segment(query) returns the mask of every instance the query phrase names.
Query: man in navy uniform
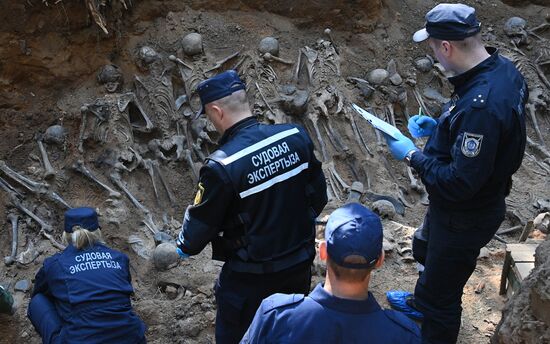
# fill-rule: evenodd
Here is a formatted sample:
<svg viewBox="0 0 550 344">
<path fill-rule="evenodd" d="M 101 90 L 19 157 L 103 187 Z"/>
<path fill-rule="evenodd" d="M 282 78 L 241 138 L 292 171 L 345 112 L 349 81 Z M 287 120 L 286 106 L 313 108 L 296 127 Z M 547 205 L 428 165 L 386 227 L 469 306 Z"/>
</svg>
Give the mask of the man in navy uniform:
<svg viewBox="0 0 550 344">
<path fill-rule="evenodd" d="M 42 343 L 59 343 L 82 344 L 87 343 L 138 344 L 147 343 L 144 334 L 146 327 L 139 317 L 132 310 L 130 296 L 133 292 L 129 268 L 129 260 L 125 254 L 107 247 L 103 242 L 96 211 L 88 207 L 72 208 L 66 212 L 63 239 L 67 246 L 63 251 L 47 258 L 36 276 L 33 294 L 28 307 L 28 318 L 42 338 Z"/>
<path fill-rule="evenodd" d="M 216 343 L 238 343 L 249 325 L 258 306 L 265 297 L 277 292 L 291 292 L 308 293 L 311 280 L 310 266 L 315 253 L 314 244 L 314 222 L 327 202 L 325 178 L 320 163 L 313 154 L 313 143 L 303 128 L 292 124 L 262 125 L 252 116 L 247 99 L 244 84 L 235 71 L 229 70 L 200 83 L 197 88 L 203 106 L 202 111 L 222 136 L 219 142 L 220 147 L 208 157 L 200 172 L 200 180 L 194 204 L 186 209 L 181 232 L 177 241 L 178 252 L 183 258 L 200 253 L 208 243 L 212 241 L 213 259 L 226 261 L 215 286 L 215 293 L 217 305 Z"/>
<path fill-rule="evenodd" d="M 251 325 L 241 343 L 373 343 L 398 344 L 420 343 L 420 330 L 414 322 L 399 312 L 382 309 L 368 289 L 372 270 L 380 268 L 384 260 L 382 224 L 378 216 L 365 207 L 357 203 L 350 203 L 333 212 L 329 217 L 325 230 L 325 241 L 321 242 L 319 252 L 321 260 L 326 261 L 327 267 L 325 282 L 318 285 L 308 297 L 301 294 L 276 294 L 269 297 L 262 302 Z"/>
<path fill-rule="evenodd" d="M 425 28 L 415 33 L 412 39 L 417 42 L 426 40 L 436 58 L 446 70 L 455 74 L 448 79 L 455 88 L 452 97 L 437 120 L 424 116 L 415 116 L 410 119 L 408 127 L 412 137 L 429 137 L 424 149 L 420 151 L 404 134 L 397 140 L 385 137 L 395 159 L 403 160 L 418 172 L 429 194 L 430 204 L 424 223 L 413 237 L 413 256 L 425 267 L 417 282 L 414 296 L 401 292 L 388 292 L 388 299 L 392 305 L 411 313 L 415 307 L 424 317 L 422 336 L 425 343 L 456 343 L 461 321 L 461 299 L 464 286 L 474 270 L 480 249 L 491 240 L 504 218 L 505 210 L 505 198 L 510 192 L 513 175 L 521 165 L 526 142 L 525 121 L 525 103 L 528 98 L 528 91 L 524 79 L 512 63 L 499 55 L 496 49 L 485 48 L 480 37 L 481 25 L 476 18 L 474 8 L 460 4 L 440 4 L 427 13 Z"/>
</svg>

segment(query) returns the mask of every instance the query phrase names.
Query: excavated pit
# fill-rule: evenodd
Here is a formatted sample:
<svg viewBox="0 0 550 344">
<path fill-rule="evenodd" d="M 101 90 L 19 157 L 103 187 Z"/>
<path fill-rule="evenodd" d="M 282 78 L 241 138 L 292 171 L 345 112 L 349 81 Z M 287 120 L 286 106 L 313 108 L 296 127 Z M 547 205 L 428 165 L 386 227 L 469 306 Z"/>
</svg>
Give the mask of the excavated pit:
<svg viewBox="0 0 550 344">
<path fill-rule="evenodd" d="M 157 271 L 152 262 L 155 229 L 176 236 L 185 207 L 192 201 L 201 160 L 215 149 L 216 133 L 208 122 L 187 120 L 199 107 L 192 90 L 200 80 L 226 68 L 236 67 L 247 84 L 253 111 L 263 122 L 296 122 L 306 127 L 315 142 L 317 156 L 323 161 L 331 198 L 325 214 L 342 204 L 353 181 L 365 186 L 361 201 L 370 207 L 376 200 L 387 200 L 396 210 L 385 223 L 387 262 L 373 277 L 371 288 L 378 300 L 385 305 L 384 292 L 390 289 L 413 290 L 417 274 L 409 252 L 411 231 L 421 223 L 426 207 L 422 186 L 415 186 L 404 164 L 395 162 L 375 132 L 349 108 L 353 101 L 392 122 L 406 132 L 406 114 L 417 113 L 419 96 L 426 111 L 435 115 L 452 89 L 426 57 L 428 47 L 411 43 L 410 35 L 424 24 L 424 15 L 436 2 L 425 0 L 292 1 L 215 1 L 110 1 L 93 16 L 85 5 L 97 1 L 9 1 L 0 3 L 0 126 L 2 134 L 0 158 L 12 169 L 37 182 L 44 182 L 72 206 L 91 205 L 99 210 L 107 243 L 129 255 L 134 288 L 133 306 L 148 326 L 147 338 L 150 343 L 212 343 L 216 306 L 211 289 L 221 264 L 210 260 L 210 249 L 164 272 Z M 550 193 L 550 158 L 541 141 L 550 142 L 550 87 L 542 80 L 548 76 L 548 64 L 540 65 L 541 77 L 528 65 L 549 54 L 550 29 L 541 29 L 520 45 L 529 86 L 540 95 L 534 108 L 540 136 L 528 121 L 528 135 L 534 142 L 515 178 L 503 230 L 524 223 L 543 211 Z M 463 321 L 458 343 L 488 343 L 499 321 L 506 298 L 497 296 L 505 246 L 493 239 L 465 289 Z M 8 256 L 11 250 L 11 225 L 6 217 L 11 212 L 20 214 L 18 252 L 29 252 L 13 265 L 0 264 L 0 283 L 13 291 L 16 281 L 32 280 L 45 258 L 59 251 L 39 233 L 41 227 L 14 208 L 7 192 L 0 188 L 0 254 Z M 540 1 L 464 1 L 477 8 L 484 40 L 512 59 L 519 54 L 503 31 L 505 20 L 516 15 L 526 20 L 529 29 L 548 22 L 550 6 Z M 0 343 L 40 343 L 40 339 L 25 316 L 30 292 L 13 292 L 20 307 L 13 317 L 0 315 Z M 0 176 L 21 193 L 22 204 L 53 227 L 53 238 L 60 240 L 63 207 L 45 194 L 34 195 L 0 171 Z M 63 145 L 44 143 L 56 177 L 46 180 L 36 135 L 53 125 L 63 125 L 68 135 Z M 122 78 L 119 90 L 110 94 L 98 80 L 98 73 L 106 64 L 118 65 Z M 260 39 L 270 36 L 278 39 L 280 61 L 265 61 L 257 51 Z M 183 54 L 182 38 L 193 31 L 202 34 L 203 52 L 192 57 Z M 110 191 L 73 169 L 79 161 Z M 534 343 L 532 333 L 506 329 L 521 342 Z M 316 261 L 312 286 L 322 279 L 324 268 Z M 519 232 L 501 236 L 509 242 L 516 242 Z M 388 78 L 379 75 L 376 69 L 388 69 Z M 122 189 L 127 189 L 136 199 L 132 202 Z M 534 307 L 535 316 L 549 310 Z M 308 59 L 315 61 L 308 73 Z"/>
</svg>

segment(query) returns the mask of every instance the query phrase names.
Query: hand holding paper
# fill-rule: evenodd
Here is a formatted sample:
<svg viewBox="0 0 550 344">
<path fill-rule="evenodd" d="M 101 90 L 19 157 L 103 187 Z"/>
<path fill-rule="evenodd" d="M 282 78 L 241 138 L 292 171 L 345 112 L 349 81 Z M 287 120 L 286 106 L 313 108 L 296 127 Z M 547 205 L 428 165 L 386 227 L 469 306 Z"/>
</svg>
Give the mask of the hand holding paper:
<svg viewBox="0 0 550 344">
<path fill-rule="evenodd" d="M 417 150 L 417 149 L 413 142 L 407 137 L 400 132 L 397 139 L 385 134 L 385 138 L 389 148 L 391 152 L 395 159 L 399 160 L 403 160 L 409 151 L 413 150 Z"/>
</svg>

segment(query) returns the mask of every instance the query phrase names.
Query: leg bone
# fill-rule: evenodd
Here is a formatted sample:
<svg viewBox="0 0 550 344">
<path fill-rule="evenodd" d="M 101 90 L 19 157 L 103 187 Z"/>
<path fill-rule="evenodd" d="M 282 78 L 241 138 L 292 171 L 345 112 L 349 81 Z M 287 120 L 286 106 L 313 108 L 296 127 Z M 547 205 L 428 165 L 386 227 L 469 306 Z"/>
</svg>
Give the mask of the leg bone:
<svg viewBox="0 0 550 344">
<path fill-rule="evenodd" d="M 53 177 L 55 177 L 55 171 L 52 166 L 49 160 L 48 156 L 41 139 L 37 140 L 37 141 L 41 155 L 43 162 L 45 171 L 44 173 L 44 177 L 45 179 L 49 179 Z"/>
<path fill-rule="evenodd" d="M 262 57 L 264 60 L 269 62 L 274 61 L 282 63 L 287 65 L 291 65 L 294 63 L 291 61 L 289 61 L 273 55 L 269 53 L 265 53 Z"/>
<path fill-rule="evenodd" d="M 47 232 L 52 232 L 53 229 L 51 225 L 47 224 L 44 220 L 41 219 L 36 215 L 24 206 L 20 201 L 15 195 L 16 194 L 10 194 L 11 202 L 15 207 L 28 216 L 40 225 L 41 229 L 46 231 Z"/>
<path fill-rule="evenodd" d="M 48 190 L 48 184 L 36 182 L 32 180 L 13 170 L 6 165 L 4 161 L 0 160 L 0 170 L 4 172 L 9 177 L 34 194 L 40 196 L 45 196 L 51 200 L 67 208 L 71 208 L 64 199 L 55 192 Z"/>
<path fill-rule="evenodd" d="M 43 230 L 41 230 L 40 233 L 43 237 L 49 240 L 54 247 L 62 251 L 63 250 L 67 247 L 66 246 L 62 244 L 55 240 L 55 239 L 52 234 L 47 233 Z"/>
<path fill-rule="evenodd" d="M 150 159 L 146 159 L 142 160 L 144 168 L 148 171 L 148 173 L 152 182 L 154 192 L 157 203 L 160 204 L 160 199 L 158 194 L 158 190 L 155 178 L 155 172 L 153 168 L 154 161 Z"/>
<path fill-rule="evenodd" d="M 155 161 L 154 165 L 153 163 L 153 167 L 160 180 L 162 185 L 166 192 L 169 200 L 172 205 L 176 203 L 176 201 L 169 188 L 168 189 L 168 184 L 167 184 L 165 179 L 160 170 L 160 168 L 158 162 Z"/>
<path fill-rule="evenodd" d="M 129 191 L 124 184 L 120 176 L 120 174 L 116 173 L 112 173 L 110 176 L 111 181 L 124 192 L 124 193 L 129 199 L 136 208 L 140 209 L 143 213 L 147 215 L 151 212 L 139 202 Z"/>
<path fill-rule="evenodd" d="M 308 116 L 314 127 L 315 132 L 317 140 L 318 140 L 323 158 L 323 161 L 328 161 L 328 157 L 325 146 L 324 141 L 321 136 L 318 124 L 318 114 L 314 113 L 309 113 Z"/>
<path fill-rule="evenodd" d="M 10 265 L 14 263 L 15 262 L 17 257 L 18 235 L 18 215 L 11 213 L 7 216 L 7 218 L 10 222 L 12 226 L 12 236 L 11 255 L 4 258 L 4 261 L 6 265 Z"/>
<path fill-rule="evenodd" d="M 108 192 L 109 192 L 109 197 L 118 198 L 120 198 L 121 194 L 102 182 L 96 177 L 92 174 L 90 170 L 85 166 L 81 160 L 78 160 L 72 167 L 73 169 L 93 181 Z"/>
</svg>

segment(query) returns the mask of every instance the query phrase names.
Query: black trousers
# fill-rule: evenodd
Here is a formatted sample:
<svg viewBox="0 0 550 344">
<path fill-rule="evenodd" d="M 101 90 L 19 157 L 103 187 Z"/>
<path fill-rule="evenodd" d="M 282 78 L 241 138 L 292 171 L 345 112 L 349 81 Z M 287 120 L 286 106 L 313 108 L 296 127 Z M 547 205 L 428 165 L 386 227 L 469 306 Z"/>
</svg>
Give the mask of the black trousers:
<svg viewBox="0 0 550 344">
<path fill-rule="evenodd" d="M 307 260 L 288 269 L 276 273 L 262 274 L 241 273 L 233 271 L 225 264 L 222 269 L 215 286 L 215 293 L 217 306 L 216 327 L 216 344 L 228 344 L 239 343 L 251 323 L 258 308 L 264 298 L 276 293 L 292 293 L 309 294 L 311 279 L 311 266 L 312 260 Z"/>
<path fill-rule="evenodd" d="M 481 211 L 461 211 L 443 210 L 430 206 L 422 230 L 422 236 L 417 236 L 413 249 L 415 258 L 426 267 L 418 279 L 415 290 L 415 302 L 417 307 L 425 316 L 422 328 L 422 337 L 423 343 L 456 343 L 461 323 L 461 300 L 464 286 L 475 269 L 480 249 L 490 241 L 504 219 L 505 207 L 503 200 L 502 205 Z M 418 241 L 418 237 L 426 238 L 427 242 Z"/>
</svg>

